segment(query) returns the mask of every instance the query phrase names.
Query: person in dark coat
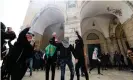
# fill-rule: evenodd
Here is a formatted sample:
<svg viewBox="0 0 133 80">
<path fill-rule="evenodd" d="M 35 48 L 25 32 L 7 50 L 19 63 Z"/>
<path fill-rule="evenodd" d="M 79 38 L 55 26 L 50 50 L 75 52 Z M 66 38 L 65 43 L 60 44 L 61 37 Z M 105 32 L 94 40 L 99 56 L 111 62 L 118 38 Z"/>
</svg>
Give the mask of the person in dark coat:
<svg viewBox="0 0 133 80">
<path fill-rule="evenodd" d="M 8 43 L 4 40 L 8 40 L 9 47 L 10 49 L 12 45 L 10 45 L 12 40 L 14 40 L 16 37 L 16 35 L 14 31 L 13 32 L 11 27 L 8 27 L 7 31 L 5 31 L 6 27 L 4 24 L 4 23 L 1 22 L 1 48 L 2 46 L 1 50 L 2 52 L 5 51 L 6 47 L 4 44 Z M 3 55 L 3 54 L 2 53 L 2 55 Z M 2 57 L 3 59 L 3 56 Z"/>
<path fill-rule="evenodd" d="M 21 31 L 17 40 L 14 44 L 13 48 L 11 49 L 7 57 L 6 66 L 6 68 L 5 69 L 9 72 L 11 76 L 11 80 L 22 80 L 22 79 L 25 74 L 28 67 L 27 63 L 26 65 L 26 60 L 32 55 L 34 54 L 32 52 L 34 48 L 33 45 L 34 44 L 33 37 L 31 34 L 28 34 L 29 28 L 27 28 L 25 29 L 22 31 Z"/>
<path fill-rule="evenodd" d="M 6 31 L 8 35 L 10 35 L 11 36 L 8 42 L 9 48 L 12 48 L 13 46 L 11 43 L 11 41 L 15 39 L 16 38 L 16 34 L 15 33 L 12 29 L 11 27 L 7 27 L 7 31 Z"/>
<path fill-rule="evenodd" d="M 53 37 L 53 38 L 49 40 L 49 44 L 45 49 L 45 54 L 46 68 L 46 80 L 49 80 L 49 72 L 51 68 L 52 71 L 52 76 L 51 80 L 54 80 L 55 76 L 55 72 L 57 57 L 57 47 L 55 41 L 55 37 Z"/>
<path fill-rule="evenodd" d="M 77 77 L 77 80 L 80 80 L 80 76 L 79 71 L 80 67 L 83 67 L 84 70 L 82 71 L 84 71 L 86 80 L 89 80 L 87 69 L 85 62 L 84 52 L 83 48 L 84 49 L 83 39 L 81 37 L 77 31 L 76 30 L 76 34 L 78 38 L 78 39 L 75 40 L 75 45 L 76 43 L 75 50 L 75 55 L 76 61 L 75 59 L 76 64 L 75 68 Z"/>
<path fill-rule="evenodd" d="M 71 44 L 70 45 L 68 40 L 66 37 L 64 40 L 63 39 L 61 43 L 58 43 L 58 49 L 60 52 L 60 56 L 59 54 L 60 60 L 61 74 L 61 80 L 65 80 L 64 77 L 65 79 L 64 75 L 65 77 L 65 69 L 66 65 L 68 65 L 70 72 L 70 80 L 73 80 L 74 76 L 74 68 L 72 60 L 72 53 L 75 57 L 74 52 L 74 48 Z"/>
<path fill-rule="evenodd" d="M 8 44 L 9 42 L 12 43 L 10 42 L 16 38 L 16 37 L 15 33 L 10 32 L 13 30 L 8 31 L 10 30 L 6 31 L 5 32 L 6 26 L 1 22 L 0 21 L 1 25 L 1 57 L 3 61 L 1 69 L 1 79 L 8 78 L 9 78 L 9 73 L 6 69 L 6 66 L 7 62 L 6 64 L 7 60 L 7 54 L 11 48 L 10 44 L 9 47 L 8 51 L 6 47 L 7 46 L 5 46 L 7 42 L 4 40 L 8 40 Z"/>
</svg>

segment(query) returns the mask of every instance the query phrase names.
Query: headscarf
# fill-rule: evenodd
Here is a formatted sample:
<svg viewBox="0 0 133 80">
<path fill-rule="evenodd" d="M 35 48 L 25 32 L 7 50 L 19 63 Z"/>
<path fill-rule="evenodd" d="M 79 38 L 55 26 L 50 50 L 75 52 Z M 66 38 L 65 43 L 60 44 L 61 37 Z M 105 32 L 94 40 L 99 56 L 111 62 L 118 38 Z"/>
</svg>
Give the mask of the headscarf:
<svg viewBox="0 0 133 80">
<path fill-rule="evenodd" d="M 62 40 L 62 43 L 65 48 L 68 48 L 69 46 L 69 42 L 67 38 L 64 38 L 64 40 Z"/>
</svg>

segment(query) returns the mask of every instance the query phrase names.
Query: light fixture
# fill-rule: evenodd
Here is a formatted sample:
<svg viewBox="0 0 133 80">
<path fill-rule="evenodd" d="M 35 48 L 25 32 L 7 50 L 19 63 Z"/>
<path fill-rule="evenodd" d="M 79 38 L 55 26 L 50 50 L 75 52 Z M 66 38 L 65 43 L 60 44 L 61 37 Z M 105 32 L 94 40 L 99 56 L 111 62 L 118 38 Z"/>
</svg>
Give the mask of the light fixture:
<svg viewBox="0 0 133 80">
<path fill-rule="evenodd" d="M 92 26 L 95 26 L 94 20 Z"/>
</svg>

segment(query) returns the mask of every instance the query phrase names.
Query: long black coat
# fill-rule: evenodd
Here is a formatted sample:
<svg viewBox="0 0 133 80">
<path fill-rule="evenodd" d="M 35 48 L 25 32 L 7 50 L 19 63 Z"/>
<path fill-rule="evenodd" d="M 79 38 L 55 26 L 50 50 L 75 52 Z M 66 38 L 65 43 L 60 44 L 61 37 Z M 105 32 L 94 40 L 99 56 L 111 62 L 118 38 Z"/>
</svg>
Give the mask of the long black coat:
<svg viewBox="0 0 133 80">
<path fill-rule="evenodd" d="M 32 50 L 33 52 L 33 46 L 31 46 L 26 37 L 26 34 L 29 30 L 29 28 L 28 28 L 24 29 L 24 30 L 20 32 L 19 36 L 12 49 L 11 49 L 7 58 L 7 68 L 11 75 L 11 79 L 14 80 L 21 80 L 23 77 L 28 67 L 26 63 L 26 61 L 29 57 L 30 59 L 31 54 L 32 56 L 33 54 Z"/>
</svg>

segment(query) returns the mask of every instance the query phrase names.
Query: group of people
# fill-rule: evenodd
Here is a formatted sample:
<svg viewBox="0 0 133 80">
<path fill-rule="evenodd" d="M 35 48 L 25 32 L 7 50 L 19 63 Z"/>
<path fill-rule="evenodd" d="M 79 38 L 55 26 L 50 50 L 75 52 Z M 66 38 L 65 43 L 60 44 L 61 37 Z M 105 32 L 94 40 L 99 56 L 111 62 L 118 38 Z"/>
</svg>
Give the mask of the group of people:
<svg viewBox="0 0 133 80">
<path fill-rule="evenodd" d="M 70 71 L 70 80 L 73 80 L 75 72 L 76 72 L 77 80 L 80 80 L 80 74 L 79 70 L 81 69 L 82 76 L 83 75 L 84 75 L 86 80 L 89 80 L 89 77 L 87 69 L 87 64 L 85 60 L 84 47 L 83 40 L 77 31 L 75 31 L 77 38 L 75 41 L 75 46 L 70 44 L 67 38 L 65 38 L 61 41 L 60 42 L 56 40 L 56 35 L 52 35 L 54 36 L 49 40 L 49 43 L 45 48 L 44 52 L 41 51 L 35 48 L 35 41 L 34 34 L 29 32 L 30 28 L 28 27 L 21 31 L 16 41 L 13 46 L 10 42 L 16 38 L 15 32 L 9 27 L 6 32 L 6 27 L 2 22 L 1 25 L 1 43 L 2 47 L 1 49 L 2 53 L 1 54 L 1 58 L 3 61 L 1 69 L 1 78 L 2 80 L 7 79 L 5 80 L 10 80 L 10 76 L 11 78 L 11 80 L 21 80 L 24 76 L 28 68 L 30 69 L 30 77 L 32 74 L 32 69 L 34 70 L 38 69 L 37 70 L 41 68 L 43 70 L 45 64 L 46 80 L 49 80 L 49 72 L 51 68 L 52 74 L 52 78 L 50 79 L 54 80 L 55 78 L 55 74 L 56 66 L 60 67 L 61 71 L 61 80 L 65 80 L 65 69 L 67 64 Z M 99 52 L 97 47 L 95 47 L 91 58 L 92 58 L 92 63 L 95 63 L 90 66 L 89 72 L 91 72 L 92 69 L 96 67 L 98 68 L 98 74 L 102 75 L 100 71 L 100 68 L 102 65 L 103 69 L 107 69 L 108 65 L 109 67 L 111 63 L 110 60 L 110 55 L 108 54 L 101 54 L 97 53 Z M 120 66 L 124 65 L 124 59 L 123 55 L 119 54 L 120 53 L 115 52 L 114 57 L 114 64 L 120 68 L 118 69 L 122 68 Z M 128 49 L 127 54 L 128 61 L 130 61 L 130 68 L 133 69 L 133 51 L 132 49 Z M 74 56 L 75 60 L 75 67 L 74 64 L 72 61 L 72 55 Z M 5 45 L 8 42 L 9 47 L 8 51 L 8 53 Z"/>
<path fill-rule="evenodd" d="M 44 54 L 41 50 L 37 49 L 34 49 L 33 54 L 28 60 L 27 58 L 27 64 L 29 64 L 30 77 L 31 75 L 32 77 L 32 71 L 38 70 L 37 71 L 40 69 L 43 70 L 45 69 L 45 63 L 43 55 Z"/>
<path fill-rule="evenodd" d="M 76 33 L 78 37 L 79 38 L 75 40 L 75 45 L 76 43 L 75 48 L 71 44 L 70 45 L 68 40 L 69 39 L 65 38 L 60 42 L 56 42 L 55 40 L 55 37 L 54 37 L 49 40 L 49 45 L 45 48 L 45 52 L 46 68 L 46 80 L 49 80 L 49 72 L 51 68 L 52 72 L 52 80 L 54 80 L 55 75 L 55 71 L 57 58 L 57 53 L 59 53 L 59 59 L 61 71 L 61 80 L 65 80 L 65 68 L 67 64 L 70 71 L 70 80 L 73 80 L 74 78 L 75 71 L 76 71 L 77 79 L 78 80 L 80 80 L 79 68 L 80 70 L 81 66 L 85 75 L 86 80 L 89 80 L 87 69 L 85 62 L 84 53 L 84 49 L 83 51 L 84 46 L 83 41 L 81 37 L 77 31 L 76 32 Z M 74 69 L 74 65 L 72 61 L 72 53 L 75 59 L 75 67 Z"/>
<path fill-rule="evenodd" d="M 6 40 L 8 40 L 9 46 L 10 44 L 8 54 L 4 55 L 4 57 L 2 53 L 2 59 L 3 61 L 1 69 L 2 74 L 1 79 L 4 80 L 4 79 L 9 80 L 10 80 L 11 77 L 11 80 L 21 80 L 24 76 L 28 68 L 30 69 L 30 75 L 32 75 L 32 67 L 33 69 L 37 69 L 40 67 L 36 66 L 38 63 L 37 59 L 41 57 L 37 55 L 42 52 L 39 52 L 39 51 L 35 49 L 35 41 L 34 34 L 29 32 L 30 28 L 26 28 L 20 32 L 18 37 L 13 46 L 11 43 L 11 41 L 15 39 L 16 37 L 15 33 L 9 28 L 8 27 L 9 31 L 7 32 L 5 31 L 6 27 L 2 22 L 1 32 L 2 34 L 1 33 L 2 44 L 0 45 L 4 46 Z M 61 80 L 64 80 L 65 78 L 65 70 L 66 64 L 67 64 L 70 70 L 70 80 L 73 80 L 75 72 L 76 70 L 77 80 L 80 80 L 80 76 L 79 71 L 80 67 L 82 67 L 82 70 L 85 74 L 86 80 L 90 80 L 89 79 L 86 66 L 85 64 L 84 53 L 84 49 L 83 51 L 84 46 L 83 41 L 81 37 L 77 31 L 76 32 L 78 39 L 75 40 L 76 45 L 75 48 L 72 46 L 66 38 L 60 42 L 56 42 L 55 38 L 54 36 L 51 40 L 50 38 L 49 44 L 45 49 L 45 54 L 44 58 L 43 58 L 46 65 L 45 67 L 46 71 L 46 80 L 49 80 L 49 74 L 50 68 L 52 71 L 52 80 L 54 80 L 55 74 L 55 70 L 57 62 L 60 64 L 61 74 Z M 75 67 L 74 69 L 74 65 L 72 61 L 72 53 L 75 58 Z M 5 50 L 3 46 L 2 48 L 2 52 Z M 35 61 L 34 59 L 35 57 Z"/>
</svg>

